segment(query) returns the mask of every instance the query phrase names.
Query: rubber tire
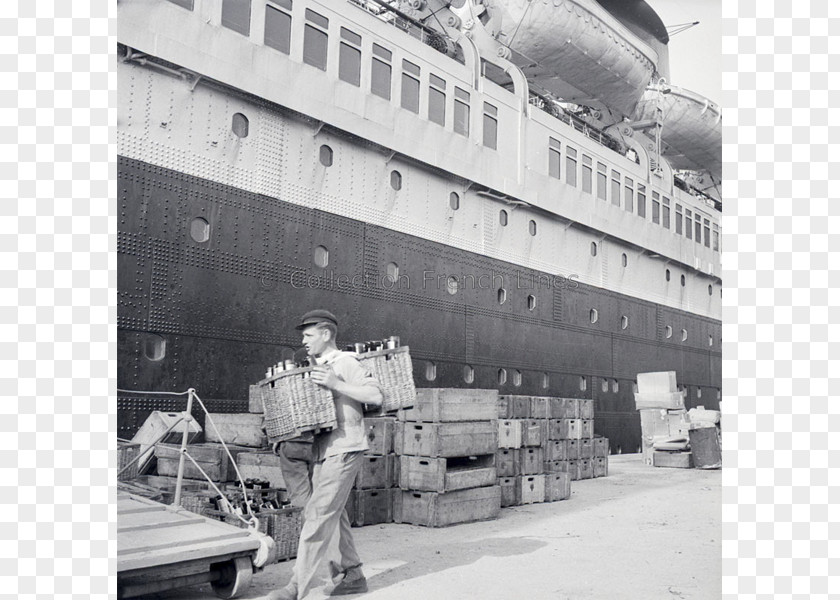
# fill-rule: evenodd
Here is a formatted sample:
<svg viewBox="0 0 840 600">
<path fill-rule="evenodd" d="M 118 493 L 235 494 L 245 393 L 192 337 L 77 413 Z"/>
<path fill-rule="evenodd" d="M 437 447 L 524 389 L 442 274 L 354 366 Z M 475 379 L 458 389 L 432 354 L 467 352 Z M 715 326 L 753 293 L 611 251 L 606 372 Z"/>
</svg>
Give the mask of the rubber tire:
<svg viewBox="0 0 840 600">
<path fill-rule="evenodd" d="M 220 569 L 221 573 L 219 579 L 211 583 L 214 592 L 219 598 L 230 599 L 235 598 L 249 588 L 251 584 L 253 572 L 251 558 L 249 557 L 239 557 L 225 563 Z"/>
</svg>

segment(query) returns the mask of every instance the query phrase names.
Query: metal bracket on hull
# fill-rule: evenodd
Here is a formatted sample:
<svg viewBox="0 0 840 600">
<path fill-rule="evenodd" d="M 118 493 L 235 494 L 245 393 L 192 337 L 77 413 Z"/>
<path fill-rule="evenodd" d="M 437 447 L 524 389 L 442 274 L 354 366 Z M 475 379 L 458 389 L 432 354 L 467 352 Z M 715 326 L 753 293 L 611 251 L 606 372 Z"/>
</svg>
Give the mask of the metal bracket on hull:
<svg viewBox="0 0 840 600">
<path fill-rule="evenodd" d="M 203 76 L 184 68 L 172 68 L 149 59 L 146 53 L 136 51 L 131 48 L 126 46 L 126 54 L 118 59 L 122 63 L 133 62 L 142 66 L 147 66 L 172 75 L 187 82 L 190 87 L 190 91 L 193 91 Z"/>
<path fill-rule="evenodd" d="M 315 137 L 321 132 L 325 125 L 325 122 L 320 120 L 316 122 L 317 126 L 315 130 L 312 135 Z"/>
</svg>

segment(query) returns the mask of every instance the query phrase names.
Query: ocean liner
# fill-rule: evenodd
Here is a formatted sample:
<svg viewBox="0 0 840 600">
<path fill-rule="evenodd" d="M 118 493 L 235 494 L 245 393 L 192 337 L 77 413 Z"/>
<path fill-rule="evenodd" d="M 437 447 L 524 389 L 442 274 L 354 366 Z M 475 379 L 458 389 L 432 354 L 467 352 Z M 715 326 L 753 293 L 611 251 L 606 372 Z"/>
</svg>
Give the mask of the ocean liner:
<svg viewBox="0 0 840 600">
<path fill-rule="evenodd" d="M 326 307 L 341 319 L 340 344 L 398 335 L 411 349 L 417 386 L 495 388 L 501 393 L 595 398 L 595 432 L 609 437 L 612 452 L 636 452 L 640 445 L 639 419 L 634 407 L 634 379 L 640 371 L 675 370 L 688 407 L 719 408 L 721 379 L 720 108 L 711 101 L 669 83 L 668 32 L 655 12 L 641 0 L 118 0 L 118 388 L 149 391 L 197 389 L 212 412 L 246 412 L 249 384 L 263 378 L 267 366 L 293 357 L 301 342 L 292 325 L 306 309 Z M 118 395 L 118 434 L 129 438 L 151 410 L 183 410 L 183 400 L 132 392 Z"/>
</svg>

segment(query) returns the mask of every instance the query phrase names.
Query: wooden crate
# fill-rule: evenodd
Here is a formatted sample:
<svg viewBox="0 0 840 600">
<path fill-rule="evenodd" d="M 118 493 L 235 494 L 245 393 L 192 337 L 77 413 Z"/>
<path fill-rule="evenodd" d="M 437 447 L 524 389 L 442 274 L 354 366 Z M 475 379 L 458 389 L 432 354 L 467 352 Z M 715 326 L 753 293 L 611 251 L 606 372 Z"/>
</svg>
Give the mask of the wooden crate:
<svg viewBox="0 0 840 600">
<path fill-rule="evenodd" d="M 582 420 L 578 419 L 553 419 L 549 421 L 549 440 L 568 439 L 580 439 L 581 435 Z"/>
<path fill-rule="evenodd" d="M 594 399 L 578 399 L 579 413 L 579 418 L 584 419 L 594 419 Z"/>
<path fill-rule="evenodd" d="M 397 454 L 415 456 L 438 457 L 473 456 L 495 453 L 499 446 L 498 439 L 498 429 L 496 421 L 482 421 L 478 422 L 432 423 L 419 423 L 411 422 L 399 423 L 397 429 L 398 433 L 394 443 Z"/>
<path fill-rule="evenodd" d="M 496 452 L 496 465 L 497 475 L 501 477 L 511 477 L 520 474 L 519 449 L 498 449 Z"/>
<path fill-rule="evenodd" d="M 500 448 L 518 448 L 522 446 L 522 420 L 512 420 L 498 421 L 498 436 Z"/>
<path fill-rule="evenodd" d="M 262 414 L 265 410 L 259 385 L 249 385 L 249 404 L 248 409 L 250 413 L 258 414 Z"/>
<path fill-rule="evenodd" d="M 580 419 L 580 439 L 589 439 L 591 440 L 594 436 L 594 419 Z"/>
<path fill-rule="evenodd" d="M 510 403 L 509 396 L 503 395 L 499 395 L 497 401 L 497 418 L 501 420 L 511 419 L 510 412 Z"/>
<path fill-rule="evenodd" d="M 683 468 L 693 468 L 694 465 L 692 452 L 678 452 L 656 451 L 653 451 L 653 466 L 658 467 Z"/>
<path fill-rule="evenodd" d="M 519 504 L 528 504 L 545 502 L 545 474 L 535 474 L 533 475 L 523 475 L 516 477 L 519 481 L 518 489 L 519 493 Z"/>
<path fill-rule="evenodd" d="M 578 399 L 570 398 L 549 398 L 549 419 L 574 419 L 579 418 L 579 403 Z"/>
<path fill-rule="evenodd" d="M 609 442 L 608 438 L 602 437 L 597 437 L 592 439 L 593 451 L 593 457 L 607 457 L 609 454 Z"/>
<path fill-rule="evenodd" d="M 604 477 L 608 475 L 608 458 L 604 457 L 596 457 L 592 459 L 592 463 L 593 477 Z"/>
<path fill-rule="evenodd" d="M 388 456 L 392 466 L 391 471 L 391 477 L 389 483 L 389 487 L 398 488 L 400 484 L 401 471 L 401 467 L 400 456 L 393 453 L 388 455 Z"/>
<path fill-rule="evenodd" d="M 545 502 L 550 502 L 564 500 L 569 498 L 571 493 L 571 479 L 568 472 L 556 472 L 545 475 Z"/>
<path fill-rule="evenodd" d="M 576 481 L 580 479 L 579 460 L 568 460 L 567 463 L 568 468 L 568 472 L 572 481 Z"/>
<path fill-rule="evenodd" d="M 520 449 L 519 456 L 520 469 L 519 474 L 526 475 L 539 474 L 543 472 L 544 453 L 542 448 L 529 447 Z"/>
<path fill-rule="evenodd" d="M 364 424 L 367 435 L 369 447 L 369 453 L 379 455 L 386 455 L 393 452 L 394 448 L 394 443 L 395 417 L 391 416 L 383 416 L 379 417 L 368 417 L 364 418 Z"/>
<path fill-rule="evenodd" d="M 502 477 L 498 478 L 498 484 L 500 488 L 501 498 L 501 508 L 517 505 L 516 492 L 517 477 L 510 476 L 512 477 Z"/>
<path fill-rule="evenodd" d="M 553 461 L 544 461 L 543 467 L 543 472 L 547 474 L 559 472 L 569 472 L 569 460 L 555 460 Z"/>
<path fill-rule="evenodd" d="M 593 479 L 593 470 L 592 459 L 581 458 L 578 462 L 579 474 L 579 479 Z"/>
<path fill-rule="evenodd" d="M 413 408 L 398 411 L 399 421 L 420 422 L 454 422 L 496 420 L 498 412 L 498 391 L 481 389 L 435 388 L 426 388 L 417 390 L 417 395 Z"/>
<path fill-rule="evenodd" d="M 543 441 L 542 432 L 543 428 L 541 420 L 528 419 L 522 421 L 522 446 L 541 446 Z"/>
<path fill-rule="evenodd" d="M 221 444 L 205 444 L 189 444 L 187 450 L 210 479 L 215 482 L 233 481 L 236 477 L 236 473 L 231 464 L 228 456 Z M 157 464 L 158 474 L 164 476 L 177 476 L 180 453 L 180 446 L 167 444 L 156 444 L 154 453 L 157 458 Z M 204 476 L 189 459 L 185 457 L 184 468 L 184 478 L 190 479 L 205 480 Z M 235 460 L 239 453 L 254 450 L 247 447 L 228 445 L 227 446 Z"/>
<path fill-rule="evenodd" d="M 530 418 L 531 396 L 525 396 L 515 395 L 513 396 L 509 396 L 510 400 L 510 419 L 526 419 Z"/>
<path fill-rule="evenodd" d="M 184 430 L 188 430 L 188 444 L 201 442 L 203 431 L 200 425 L 193 418 L 189 424 L 189 428 L 183 420 L 176 425 L 171 431 L 164 436 L 164 432 L 177 421 L 182 418 L 184 413 L 153 411 L 146 419 L 136 434 L 132 437 L 131 442 L 140 444 L 140 453 L 143 457 L 140 461 L 138 466 L 140 474 L 145 472 L 145 467 L 154 456 L 154 452 L 147 450 L 156 443 L 181 444 Z"/>
<path fill-rule="evenodd" d="M 546 419 L 550 418 L 549 397 L 531 397 L 530 410 L 530 418 L 535 419 Z"/>
<path fill-rule="evenodd" d="M 576 440 L 579 450 L 579 458 L 584 459 L 589 459 L 593 458 L 593 448 L 592 439 L 587 438 L 583 438 L 579 440 Z"/>
<path fill-rule="evenodd" d="M 400 489 L 409 490 L 446 492 L 470 488 L 481 487 L 495 484 L 497 477 L 497 473 L 495 465 L 495 454 L 481 456 L 444 458 L 432 458 L 409 456 L 400 456 Z"/>
<path fill-rule="evenodd" d="M 139 468 L 137 458 L 140 452 L 140 444 L 129 442 L 125 440 L 118 440 L 118 465 L 117 469 L 119 481 L 128 481 L 138 476 Z M 121 474 L 120 473 L 124 467 L 128 467 Z"/>
<path fill-rule="evenodd" d="M 281 466 L 280 459 L 272 451 L 254 452 L 240 452 L 237 456 L 236 462 L 243 479 L 262 479 L 270 482 L 271 487 L 287 489 Z"/>
<path fill-rule="evenodd" d="M 359 490 L 372 489 L 383 489 L 391 487 L 393 464 L 393 459 L 388 455 L 379 455 L 365 454 L 362 459 L 362 467 L 358 473 L 354 483 L 354 487 Z"/>
<path fill-rule="evenodd" d="M 545 461 L 557 461 L 566 460 L 569 458 L 568 453 L 568 446 L 566 440 L 550 440 L 544 445 L 545 457 Z"/>
<path fill-rule="evenodd" d="M 351 490 L 346 508 L 352 526 L 362 526 L 393 522 L 393 495 L 400 491 L 390 488 L 382 488 L 378 489 Z"/>
<path fill-rule="evenodd" d="M 263 419 L 262 414 L 242 413 L 210 413 L 205 423 L 205 441 L 219 443 L 223 441 L 229 444 L 258 448 L 268 447 L 267 437 L 261 428 Z"/>
<path fill-rule="evenodd" d="M 440 527 L 454 524 L 496 518 L 501 507 L 501 490 L 499 485 L 440 493 L 436 492 L 398 491 L 395 496 L 394 507 L 394 521 L 398 523 L 406 523 L 434 527 Z"/>
<path fill-rule="evenodd" d="M 580 440 L 565 440 L 566 445 L 567 449 L 567 460 L 578 460 L 580 457 Z"/>
</svg>

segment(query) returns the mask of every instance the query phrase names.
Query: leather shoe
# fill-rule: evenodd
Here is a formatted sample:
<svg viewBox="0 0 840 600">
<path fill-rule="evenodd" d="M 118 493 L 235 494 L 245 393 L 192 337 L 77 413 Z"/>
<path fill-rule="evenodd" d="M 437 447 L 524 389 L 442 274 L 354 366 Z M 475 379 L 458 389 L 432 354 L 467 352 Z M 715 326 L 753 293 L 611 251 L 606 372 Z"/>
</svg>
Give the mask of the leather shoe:
<svg viewBox="0 0 840 600">
<path fill-rule="evenodd" d="M 360 575 L 359 577 L 349 580 L 346 578 L 336 585 L 334 589 L 330 592 L 330 596 L 334 596 L 364 593 L 368 591 L 367 583 L 364 576 Z"/>
</svg>

